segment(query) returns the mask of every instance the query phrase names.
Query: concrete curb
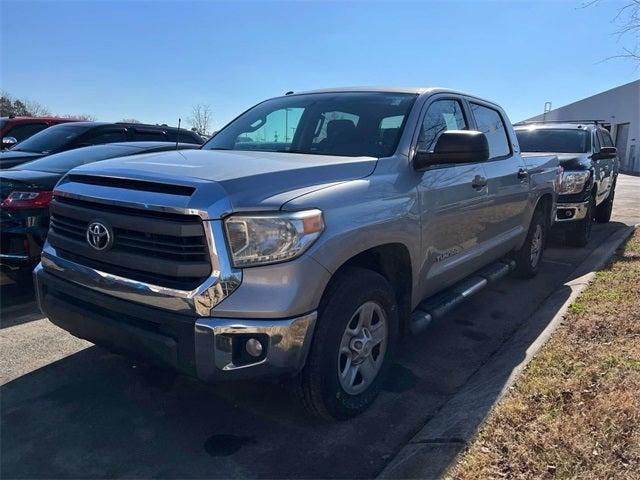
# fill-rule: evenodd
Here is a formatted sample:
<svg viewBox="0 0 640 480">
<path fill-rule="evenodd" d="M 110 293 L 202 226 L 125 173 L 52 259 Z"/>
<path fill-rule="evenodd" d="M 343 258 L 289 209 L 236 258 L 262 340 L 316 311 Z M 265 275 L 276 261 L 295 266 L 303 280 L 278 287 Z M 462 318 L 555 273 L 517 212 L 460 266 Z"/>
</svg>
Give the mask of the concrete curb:
<svg viewBox="0 0 640 480">
<path fill-rule="evenodd" d="M 561 323 L 569 307 L 595 278 L 595 272 L 604 266 L 633 231 L 635 227 L 626 227 L 614 232 L 575 269 L 571 276 L 574 280 L 570 281 L 549 296 L 515 333 L 478 369 L 464 386 L 450 398 L 428 422 L 395 456 L 377 477 L 384 479 L 411 478 L 432 479 L 440 478 L 473 438 L 493 408 L 513 384 L 524 369 Z M 505 381 L 504 372 L 510 369 L 510 373 Z M 540 325 L 546 325 L 540 333 Z M 567 288 L 571 291 L 567 297 Z"/>
</svg>

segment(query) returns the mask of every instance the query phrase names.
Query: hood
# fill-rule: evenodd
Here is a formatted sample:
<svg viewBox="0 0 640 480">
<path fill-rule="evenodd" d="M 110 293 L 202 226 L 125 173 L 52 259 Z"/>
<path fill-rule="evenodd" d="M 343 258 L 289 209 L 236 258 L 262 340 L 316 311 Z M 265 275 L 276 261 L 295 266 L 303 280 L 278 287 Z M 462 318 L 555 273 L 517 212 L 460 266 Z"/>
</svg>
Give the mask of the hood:
<svg viewBox="0 0 640 480">
<path fill-rule="evenodd" d="M 36 159 L 43 157 L 45 155 L 41 154 L 32 152 L 25 152 L 9 150 L 9 151 L 0 152 L 0 169 L 4 169 L 11 168 L 17 165 Z"/>
<path fill-rule="evenodd" d="M 558 153 L 554 155 L 556 155 L 562 167 L 567 170 L 580 170 L 587 169 L 591 162 L 589 154 L 569 153 Z"/>
<path fill-rule="evenodd" d="M 374 171 L 377 159 L 369 157 L 347 157 L 271 152 L 206 150 L 184 150 L 140 155 L 109 160 L 82 166 L 72 170 L 65 182 L 73 182 L 73 175 L 86 175 L 140 180 L 177 185 L 188 185 L 194 187 L 194 193 L 180 201 L 174 199 L 171 204 L 185 208 L 208 209 L 211 219 L 232 211 L 252 209 L 278 209 L 286 202 L 301 195 L 342 182 L 366 177 Z M 131 193 L 131 201 L 150 203 L 149 195 L 144 196 L 143 192 Z M 68 183 L 64 187 L 65 191 L 72 186 Z M 93 190 L 99 196 L 101 188 Z"/>
</svg>

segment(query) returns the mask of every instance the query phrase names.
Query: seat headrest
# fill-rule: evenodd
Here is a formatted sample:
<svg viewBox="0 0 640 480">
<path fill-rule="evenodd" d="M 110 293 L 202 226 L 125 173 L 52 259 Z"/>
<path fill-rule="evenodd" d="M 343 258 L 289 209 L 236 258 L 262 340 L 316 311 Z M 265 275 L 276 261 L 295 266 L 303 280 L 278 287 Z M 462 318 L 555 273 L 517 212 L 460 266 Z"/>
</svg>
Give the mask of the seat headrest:
<svg viewBox="0 0 640 480">
<path fill-rule="evenodd" d="M 327 123 L 327 137 L 331 138 L 336 136 L 345 135 L 351 134 L 355 132 L 356 127 L 354 123 L 350 120 L 346 119 L 335 119 L 337 120 L 332 120 Z"/>
</svg>

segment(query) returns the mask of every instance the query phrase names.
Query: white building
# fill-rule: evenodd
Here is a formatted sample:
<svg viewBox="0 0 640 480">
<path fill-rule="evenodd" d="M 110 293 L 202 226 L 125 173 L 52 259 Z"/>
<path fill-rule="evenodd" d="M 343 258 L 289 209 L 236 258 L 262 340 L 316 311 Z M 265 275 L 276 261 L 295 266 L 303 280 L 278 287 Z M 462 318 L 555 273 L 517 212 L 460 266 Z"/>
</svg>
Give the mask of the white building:
<svg viewBox="0 0 640 480">
<path fill-rule="evenodd" d="M 550 111 L 544 114 L 533 117 L 527 121 L 544 121 L 600 120 L 611 133 L 621 161 L 621 170 L 628 173 L 640 174 L 640 79 L 636 81 L 620 86 Z"/>
</svg>

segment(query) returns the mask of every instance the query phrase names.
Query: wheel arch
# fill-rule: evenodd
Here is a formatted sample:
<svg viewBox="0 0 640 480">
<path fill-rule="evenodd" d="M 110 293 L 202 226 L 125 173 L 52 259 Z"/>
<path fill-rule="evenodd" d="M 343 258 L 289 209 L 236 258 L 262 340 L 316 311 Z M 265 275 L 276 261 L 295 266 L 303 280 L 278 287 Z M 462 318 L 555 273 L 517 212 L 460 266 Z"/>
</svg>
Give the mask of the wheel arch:
<svg viewBox="0 0 640 480">
<path fill-rule="evenodd" d="M 413 283 L 412 265 L 410 251 L 405 244 L 398 242 L 391 242 L 370 247 L 353 255 L 342 263 L 334 272 L 324 291 L 323 296 L 325 295 L 333 280 L 350 267 L 358 267 L 374 271 L 384 277 L 393 288 L 398 307 L 398 316 L 403 328 L 410 315 Z"/>
</svg>

